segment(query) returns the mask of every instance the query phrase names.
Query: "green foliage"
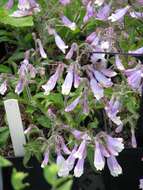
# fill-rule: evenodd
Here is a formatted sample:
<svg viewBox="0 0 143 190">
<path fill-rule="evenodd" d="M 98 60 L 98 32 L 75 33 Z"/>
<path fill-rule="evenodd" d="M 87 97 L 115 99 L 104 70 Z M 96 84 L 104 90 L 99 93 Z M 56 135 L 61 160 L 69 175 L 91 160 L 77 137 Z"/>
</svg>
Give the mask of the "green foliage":
<svg viewBox="0 0 143 190">
<path fill-rule="evenodd" d="M 0 8 L 0 23 L 13 26 L 14 27 L 29 27 L 33 26 L 34 22 L 33 24 L 33 17 L 31 16 L 19 18 L 15 18 L 11 16 L 12 12 L 13 11 L 8 11 L 4 8 Z"/>
<path fill-rule="evenodd" d="M 29 187 L 29 183 L 23 182 L 28 175 L 27 173 L 17 171 L 16 169 L 13 169 L 11 178 L 11 182 L 14 189 L 15 190 L 24 190 L 28 185 Z"/>
<path fill-rule="evenodd" d="M 57 176 L 58 168 L 56 164 L 52 164 L 50 165 L 45 167 L 43 173 L 44 171 L 44 176 L 47 182 L 54 188 L 51 189 L 58 190 L 70 190 L 72 185 L 72 177 L 70 176 L 63 178 L 58 178 Z"/>
<path fill-rule="evenodd" d="M 0 167 L 8 167 L 12 165 L 12 163 L 8 160 L 1 156 L 0 157 Z"/>
<path fill-rule="evenodd" d="M 0 148 L 2 148 L 2 147 L 7 145 L 7 141 L 9 137 L 9 131 L 8 127 L 1 127 L 0 130 Z"/>
</svg>

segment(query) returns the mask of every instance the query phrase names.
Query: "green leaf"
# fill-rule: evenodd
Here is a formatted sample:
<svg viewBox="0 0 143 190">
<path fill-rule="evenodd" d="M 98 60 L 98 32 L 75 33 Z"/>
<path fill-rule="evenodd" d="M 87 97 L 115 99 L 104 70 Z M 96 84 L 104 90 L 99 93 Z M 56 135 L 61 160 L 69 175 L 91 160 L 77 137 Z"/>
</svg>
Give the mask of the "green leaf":
<svg viewBox="0 0 143 190">
<path fill-rule="evenodd" d="M 42 126 L 46 128 L 51 128 L 51 122 L 49 118 L 45 116 L 42 116 L 37 118 L 37 122 Z"/>
<path fill-rule="evenodd" d="M 28 175 L 28 174 L 23 172 L 19 172 L 15 169 L 13 169 L 12 173 L 11 182 L 14 189 L 15 190 L 22 190 L 26 188 L 28 185 L 29 187 L 29 183 L 24 183 L 23 181 Z"/>
<path fill-rule="evenodd" d="M 44 170 L 44 177 L 48 183 L 52 185 L 53 186 L 55 186 L 56 183 L 55 183 L 57 179 L 57 176 L 58 168 L 56 164 L 52 164 L 50 165 L 45 167 Z"/>
<path fill-rule="evenodd" d="M 1 23 L 10 25 L 16 27 L 28 27 L 33 26 L 34 22 L 33 24 L 33 17 L 31 16 L 23 17 L 19 18 L 15 18 L 10 16 L 11 15 L 11 11 L 9 11 L 3 8 L 0 8 L 0 21 Z"/>
<path fill-rule="evenodd" d="M 63 185 L 56 189 L 59 190 L 71 190 L 71 188 L 73 181 L 71 180 L 68 181 L 63 184 Z"/>
<path fill-rule="evenodd" d="M 0 157 L 0 167 L 8 167 L 12 165 L 12 163 L 8 160 L 1 156 Z"/>
<path fill-rule="evenodd" d="M 3 65 L 0 65 L 0 73 L 11 73 L 11 69 L 7 66 Z"/>
<path fill-rule="evenodd" d="M 0 148 L 5 145 L 6 145 L 6 143 L 9 137 L 9 128 L 7 127 L 1 127 L 0 130 Z"/>
</svg>

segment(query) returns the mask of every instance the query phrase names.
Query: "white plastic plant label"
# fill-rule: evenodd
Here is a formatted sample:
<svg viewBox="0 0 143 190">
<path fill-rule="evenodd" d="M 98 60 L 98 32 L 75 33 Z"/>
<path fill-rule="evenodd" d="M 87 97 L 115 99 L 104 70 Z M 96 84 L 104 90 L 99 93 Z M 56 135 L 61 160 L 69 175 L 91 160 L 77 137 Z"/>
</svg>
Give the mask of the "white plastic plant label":
<svg viewBox="0 0 143 190">
<path fill-rule="evenodd" d="M 10 133 L 14 150 L 15 155 L 16 157 L 20 157 L 24 155 L 24 149 L 23 145 L 26 143 L 26 139 L 25 139 L 23 127 L 22 122 L 21 116 L 19 108 L 18 101 L 15 99 L 9 99 L 5 101 L 4 100 L 4 104 L 6 112 L 7 119 L 10 131 Z"/>
</svg>

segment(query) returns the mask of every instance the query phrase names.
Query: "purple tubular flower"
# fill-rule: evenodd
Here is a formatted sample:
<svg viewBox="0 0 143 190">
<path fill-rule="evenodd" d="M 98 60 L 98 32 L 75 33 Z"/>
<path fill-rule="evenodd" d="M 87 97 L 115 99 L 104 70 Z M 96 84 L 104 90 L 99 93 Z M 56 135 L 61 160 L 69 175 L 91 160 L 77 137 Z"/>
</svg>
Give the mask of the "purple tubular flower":
<svg viewBox="0 0 143 190">
<path fill-rule="evenodd" d="M 109 103 L 106 105 L 105 110 L 108 116 L 112 121 L 114 123 L 119 126 L 122 125 L 122 122 L 119 116 L 117 116 L 117 114 L 119 111 L 121 105 L 119 101 L 112 96 L 112 97 Z"/>
<path fill-rule="evenodd" d="M 72 63 L 69 67 L 69 69 L 64 82 L 62 86 L 62 94 L 64 95 L 68 95 L 70 92 L 72 87 L 73 81 L 74 80 L 73 77 L 74 77 L 73 74 L 74 67 Z"/>
<path fill-rule="evenodd" d="M 17 10 L 15 11 L 9 16 L 19 18 L 21 17 L 30 16 L 32 15 L 32 11 L 28 10 Z"/>
<path fill-rule="evenodd" d="M 73 74 L 74 78 L 74 82 L 73 80 L 74 84 L 74 88 L 78 88 L 80 84 L 81 79 L 78 73 L 77 65 L 75 63 L 74 68 Z"/>
<path fill-rule="evenodd" d="M 40 39 L 37 39 L 37 43 L 39 47 L 39 51 L 42 58 L 46 59 L 47 57 L 47 55 L 44 50 L 42 43 Z"/>
<path fill-rule="evenodd" d="M 139 189 L 143 190 L 143 179 L 140 179 L 139 182 Z"/>
<path fill-rule="evenodd" d="M 86 7 L 86 14 L 83 19 L 83 22 L 86 23 L 89 19 L 95 15 L 94 7 L 93 6 L 92 1 L 89 1 L 89 2 Z"/>
<path fill-rule="evenodd" d="M 82 159 L 78 159 L 77 163 L 74 169 L 74 175 L 75 177 L 79 177 L 83 174 L 84 170 L 84 164 L 85 158 L 80 158 Z"/>
<path fill-rule="evenodd" d="M 18 0 L 18 7 L 19 9 L 24 11 L 25 10 L 29 10 L 30 9 L 30 5 L 29 0 Z"/>
<path fill-rule="evenodd" d="M 98 10 L 96 17 L 97 19 L 105 21 L 108 20 L 109 14 L 110 14 L 111 6 L 110 4 L 106 4 Z"/>
<path fill-rule="evenodd" d="M 11 9 L 12 8 L 14 4 L 14 0 L 8 0 L 7 4 L 5 5 L 6 9 Z"/>
<path fill-rule="evenodd" d="M 65 25 L 63 26 L 65 26 L 72 30 L 72 31 L 76 30 L 76 23 L 75 22 L 71 22 L 67 17 L 63 15 L 64 16 L 61 16 L 62 23 Z"/>
<path fill-rule="evenodd" d="M 111 79 L 107 78 L 100 72 L 96 70 L 93 70 L 94 76 L 100 84 L 102 86 L 106 88 L 110 87 L 114 84 L 111 82 Z"/>
<path fill-rule="evenodd" d="M 110 78 L 111 78 L 117 75 L 118 74 L 114 71 L 110 69 L 103 68 L 99 70 L 102 72 L 100 73 L 102 73 L 106 76 Z"/>
<path fill-rule="evenodd" d="M 121 152 L 124 148 L 123 139 L 121 138 L 114 138 L 108 135 L 107 136 L 106 142 L 107 148 L 112 155 L 117 156 L 118 156 L 119 152 Z"/>
<path fill-rule="evenodd" d="M 126 7 L 116 10 L 115 13 L 113 13 L 109 18 L 108 16 L 108 20 L 111 20 L 111 22 L 119 21 L 119 20 L 123 19 L 123 18 L 128 11 L 130 7 L 128 4 Z"/>
<path fill-rule="evenodd" d="M 81 143 L 79 147 L 75 153 L 74 156 L 75 158 L 82 159 L 84 157 L 86 150 L 87 145 L 87 141 L 85 138 Z"/>
<path fill-rule="evenodd" d="M 80 140 L 84 138 L 82 137 L 86 134 L 83 132 L 75 129 L 71 129 L 71 132 L 74 137 L 78 140 Z"/>
<path fill-rule="evenodd" d="M 94 165 L 97 170 L 102 170 L 104 168 L 105 164 L 105 160 L 104 156 L 103 156 L 101 151 L 100 148 L 99 142 L 96 140 L 95 141 L 95 145 L 94 160 Z"/>
<path fill-rule="evenodd" d="M 87 36 L 85 41 L 90 44 L 95 40 L 97 36 L 95 32 L 93 32 L 88 36 Z"/>
<path fill-rule="evenodd" d="M 71 152 L 65 143 L 63 138 L 61 136 L 60 142 L 61 140 L 61 148 L 65 154 L 69 155 L 70 153 L 71 155 Z"/>
<path fill-rule="evenodd" d="M 118 162 L 114 156 L 109 156 L 111 157 L 107 158 L 107 164 L 109 169 L 112 176 L 116 177 L 120 175 L 121 173 L 122 175 L 122 169 Z"/>
<path fill-rule="evenodd" d="M 99 6 L 101 6 L 103 4 L 105 0 L 95 0 L 94 3 Z"/>
<path fill-rule="evenodd" d="M 61 4 L 65 6 L 69 4 L 70 2 L 70 0 L 59 0 Z"/>
<path fill-rule="evenodd" d="M 68 158 L 67 157 L 66 163 L 68 167 L 68 170 L 71 171 L 73 169 L 76 158 L 73 156 L 77 150 L 77 145 L 75 145 L 71 153 Z"/>
<path fill-rule="evenodd" d="M 137 143 L 135 135 L 135 131 L 134 128 L 131 128 L 131 143 L 133 148 L 137 148 Z"/>
<path fill-rule="evenodd" d="M 49 150 L 47 150 L 44 154 L 44 159 L 41 165 L 42 169 L 43 167 L 44 169 L 45 165 L 46 167 L 49 161 Z"/>
<path fill-rule="evenodd" d="M 25 85 L 25 81 L 22 79 L 21 78 L 18 82 L 17 86 L 16 84 L 15 93 L 17 93 L 19 95 L 23 90 Z"/>
<path fill-rule="evenodd" d="M 125 73 L 127 77 L 128 83 L 131 87 L 133 90 L 139 90 L 141 85 L 141 80 L 143 76 L 142 66 L 138 66 L 140 67 L 136 67 L 131 69 L 125 70 Z"/>
<path fill-rule="evenodd" d="M 61 177 L 65 177 L 69 175 L 68 165 L 66 164 L 66 160 L 64 158 L 61 154 L 62 153 L 58 153 L 57 157 L 57 161 L 56 162 L 59 170 L 58 171 L 58 176 Z"/>
<path fill-rule="evenodd" d="M 67 59 L 71 59 L 73 56 L 74 52 L 76 52 L 78 48 L 77 44 L 75 43 L 74 42 L 71 46 L 71 47 L 69 51 L 66 55 L 65 58 Z"/>
<path fill-rule="evenodd" d="M 90 82 L 90 86 L 95 98 L 98 100 L 100 100 L 104 95 L 104 91 L 102 87 L 97 83 L 96 79 L 93 78 L 95 77 L 91 77 Z"/>
<path fill-rule="evenodd" d="M 83 113 L 88 115 L 89 114 L 89 110 L 88 101 L 87 90 L 84 90 L 83 97 Z"/>
<path fill-rule="evenodd" d="M 139 54 L 143 54 L 143 47 L 142 47 L 138 49 L 133 51 L 129 51 L 129 53 Z"/>
<path fill-rule="evenodd" d="M 72 103 L 65 108 L 65 112 L 69 112 L 75 109 L 75 107 L 79 104 L 81 96 L 78 96 Z"/>
<path fill-rule="evenodd" d="M 3 95 L 6 93 L 7 89 L 7 80 L 3 80 L 5 81 L 0 85 L 0 94 Z"/>
<path fill-rule="evenodd" d="M 130 16 L 134 18 L 143 18 L 143 12 L 137 12 L 133 11 L 135 12 L 130 12 Z"/>
<path fill-rule="evenodd" d="M 58 48 L 65 54 L 65 52 L 68 47 L 69 46 L 65 45 L 65 43 L 59 35 L 55 32 L 54 31 L 55 42 Z"/>
<path fill-rule="evenodd" d="M 115 63 L 118 70 L 123 71 L 125 70 L 125 68 L 120 59 L 118 55 L 116 55 L 115 58 Z"/>
<path fill-rule="evenodd" d="M 49 78 L 48 82 L 44 85 L 42 85 L 42 87 L 45 91 L 45 93 L 47 96 L 50 92 L 51 91 L 55 88 L 57 82 L 62 72 L 63 72 L 64 66 L 63 64 L 59 64 L 55 73 Z"/>
</svg>

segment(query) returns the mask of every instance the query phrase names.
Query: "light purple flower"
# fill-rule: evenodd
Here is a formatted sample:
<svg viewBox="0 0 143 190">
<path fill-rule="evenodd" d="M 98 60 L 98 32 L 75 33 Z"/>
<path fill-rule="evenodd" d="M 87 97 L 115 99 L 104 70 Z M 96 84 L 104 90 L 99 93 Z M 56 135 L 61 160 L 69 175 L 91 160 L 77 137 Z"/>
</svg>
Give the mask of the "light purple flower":
<svg viewBox="0 0 143 190">
<path fill-rule="evenodd" d="M 74 42 L 71 46 L 71 47 L 69 51 L 66 55 L 65 58 L 67 59 L 71 59 L 73 56 L 74 52 L 76 52 L 78 48 L 77 44 L 75 43 Z"/>
<path fill-rule="evenodd" d="M 62 5 L 64 5 L 64 6 L 69 4 L 70 2 L 70 0 L 59 0 Z"/>
<path fill-rule="evenodd" d="M 97 19 L 105 21 L 108 20 L 109 14 L 110 14 L 111 6 L 110 4 L 106 4 L 98 10 L 96 17 Z"/>
<path fill-rule="evenodd" d="M 77 27 L 75 22 L 70 21 L 67 17 L 63 15 L 64 16 L 61 16 L 62 23 L 65 25 L 63 26 L 65 26 L 72 30 L 72 31 L 76 30 Z"/>
<path fill-rule="evenodd" d="M 72 63 L 69 67 L 68 72 L 66 76 L 65 80 L 62 86 L 62 93 L 63 95 L 67 95 L 70 93 L 72 86 L 73 82 L 74 78 L 73 80 L 74 75 L 73 77 L 73 71 L 74 67 Z"/>
<path fill-rule="evenodd" d="M 15 93 L 17 93 L 19 95 L 23 90 L 25 85 L 25 81 L 22 79 L 20 79 L 17 84 L 15 89 Z"/>
<path fill-rule="evenodd" d="M 103 156 L 101 151 L 100 148 L 99 142 L 96 140 L 95 139 L 95 144 L 94 159 L 94 165 L 97 170 L 102 170 L 104 168 L 105 164 L 105 160 L 104 156 Z"/>
<path fill-rule="evenodd" d="M 82 159 L 84 156 L 86 151 L 87 145 L 87 141 L 85 138 L 81 143 L 74 155 L 75 158 Z"/>
<path fill-rule="evenodd" d="M 114 123 L 118 126 L 122 125 L 122 122 L 119 115 L 118 117 L 117 115 L 120 109 L 121 105 L 119 101 L 120 100 L 117 100 L 113 95 L 110 101 L 109 101 L 105 108 L 105 110 L 108 116 L 112 121 Z"/>
<path fill-rule="evenodd" d="M 8 0 L 7 4 L 4 6 L 8 9 L 11 9 L 12 8 L 14 4 L 14 0 Z"/>
<path fill-rule="evenodd" d="M 47 96 L 50 92 L 51 91 L 54 89 L 59 78 L 63 71 L 64 67 L 64 65 L 63 64 L 59 64 L 57 68 L 55 73 L 49 78 L 48 82 L 44 85 L 42 85 L 42 87 L 45 91 L 44 95 L 45 93 Z"/>
<path fill-rule="evenodd" d="M 84 132 L 77 130 L 72 128 L 71 131 L 72 135 L 78 140 L 84 139 L 83 138 L 85 134 Z"/>
<path fill-rule="evenodd" d="M 68 47 L 69 46 L 65 45 L 65 43 L 59 35 L 55 32 L 54 31 L 55 42 L 58 48 L 65 54 L 66 50 Z"/>
<path fill-rule="evenodd" d="M 99 85 L 94 77 L 91 77 L 90 82 L 90 86 L 95 98 L 98 100 L 99 100 L 104 96 L 104 92 L 103 88 Z"/>
<path fill-rule="evenodd" d="M 97 36 L 96 33 L 97 32 L 92 32 L 91 34 L 86 37 L 86 42 L 90 44 L 91 43 L 95 40 Z"/>
<path fill-rule="evenodd" d="M 73 84 L 74 82 L 74 88 L 78 88 L 80 84 L 81 79 L 78 72 L 77 64 L 75 64 L 74 67 L 73 75 L 74 79 Z"/>
<path fill-rule="evenodd" d="M 84 90 L 83 97 L 83 104 L 82 102 L 83 106 L 83 113 L 88 115 L 89 114 L 89 110 L 88 101 L 87 90 Z"/>
<path fill-rule="evenodd" d="M 93 6 L 92 1 L 89 1 L 89 2 L 86 7 L 86 14 L 83 19 L 83 22 L 86 23 L 89 19 L 95 15 L 94 7 Z"/>
<path fill-rule="evenodd" d="M 36 40 L 39 47 L 39 51 L 42 58 L 46 59 L 47 57 L 47 55 L 44 50 L 42 43 L 40 39 L 38 39 Z"/>
<path fill-rule="evenodd" d="M 133 11 L 135 12 L 130 12 L 131 17 L 136 18 L 143 18 L 143 12 L 137 12 Z"/>
<path fill-rule="evenodd" d="M 72 103 L 65 108 L 65 112 L 69 112 L 75 109 L 75 107 L 79 104 L 81 96 L 78 96 Z"/>
<path fill-rule="evenodd" d="M 59 170 L 58 171 L 58 176 L 61 177 L 65 177 L 69 175 L 69 171 L 68 166 L 66 163 L 66 161 L 62 155 L 60 154 L 62 153 L 58 153 L 57 158 L 56 164 L 57 164 Z"/>
<path fill-rule="evenodd" d="M 130 87 L 134 90 L 139 90 L 142 84 L 141 82 L 143 75 L 143 69 L 142 65 L 138 65 L 134 68 L 125 70 L 125 73 L 127 77 L 127 79 L 129 86 L 132 86 Z"/>
<path fill-rule="evenodd" d="M 31 16 L 32 15 L 32 11 L 28 10 L 17 10 L 15 11 L 9 16 L 19 18 L 20 17 Z"/>
<path fill-rule="evenodd" d="M 107 164 L 109 169 L 112 176 L 116 177 L 120 175 L 121 173 L 122 175 L 122 169 L 118 162 L 114 156 L 109 156 L 111 157 L 107 158 Z"/>
<path fill-rule="evenodd" d="M 74 175 L 75 177 L 79 177 L 83 174 L 84 170 L 84 164 L 85 158 L 82 157 L 81 159 L 78 159 L 77 163 L 74 169 Z"/>
<path fill-rule="evenodd" d="M 110 69 L 103 68 L 99 70 L 101 71 L 100 72 L 104 74 L 106 76 L 110 78 L 111 78 L 117 75 L 118 74 L 114 71 Z"/>
<path fill-rule="evenodd" d="M 68 158 L 67 157 L 66 163 L 68 166 L 68 170 L 71 171 L 73 169 L 76 158 L 75 159 L 74 155 L 77 150 L 77 145 L 75 145 L 71 153 Z"/>
<path fill-rule="evenodd" d="M 46 167 L 49 161 L 49 151 L 48 148 L 44 154 L 44 159 L 41 165 L 42 169 L 43 167 L 44 169 L 45 165 Z"/>
<path fill-rule="evenodd" d="M 140 179 L 139 182 L 139 189 L 143 190 L 143 179 Z"/>
<path fill-rule="evenodd" d="M 123 19 L 123 18 L 128 11 L 130 7 L 128 4 L 126 7 L 119 9 L 116 10 L 114 14 L 113 12 L 112 14 L 109 18 L 108 16 L 108 20 L 111 20 L 111 22 L 119 21 L 119 20 Z"/>
<path fill-rule="evenodd" d="M 103 4 L 105 0 L 95 0 L 94 3 L 99 6 L 101 6 Z"/>
<path fill-rule="evenodd" d="M 137 148 L 137 143 L 135 135 L 135 129 L 133 128 L 131 128 L 131 143 L 133 148 Z"/>
<path fill-rule="evenodd" d="M 142 47 L 138 49 L 133 51 L 129 51 L 129 53 L 139 54 L 143 54 L 143 47 Z"/>
<path fill-rule="evenodd" d="M 64 153 L 68 155 L 72 153 L 71 152 L 65 143 L 65 142 L 62 136 L 60 136 L 60 141 L 61 151 L 62 149 Z"/>
<path fill-rule="evenodd" d="M 111 87 L 113 84 L 110 78 L 105 77 L 102 73 L 97 70 L 93 70 L 94 76 L 96 79 L 100 84 L 102 86 L 106 88 Z"/>
<path fill-rule="evenodd" d="M 5 81 L 0 85 L 0 94 L 3 95 L 6 93 L 7 89 L 7 80 L 3 80 Z"/>
<path fill-rule="evenodd" d="M 107 148 L 111 155 L 118 156 L 120 152 L 124 149 L 123 139 L 121 138 L 114 138 L 108 135 L 107 134 L 106 140 L 106 144 Z"/>
<path fill-rule="evenodd" d="M 19 9 L 24 11 L 25 10 L 29 10 L 30 9 L 30 5 L 29 0 L 18 0 L 18 7 Z"/>
<path fill-rule="evenodd" d="M 118 70 L 123 71 L 125 70 L 125 68 L 121 61 L 121 60 L 117 54 L 115 57 L 115 63 Z"/>
</svg>

